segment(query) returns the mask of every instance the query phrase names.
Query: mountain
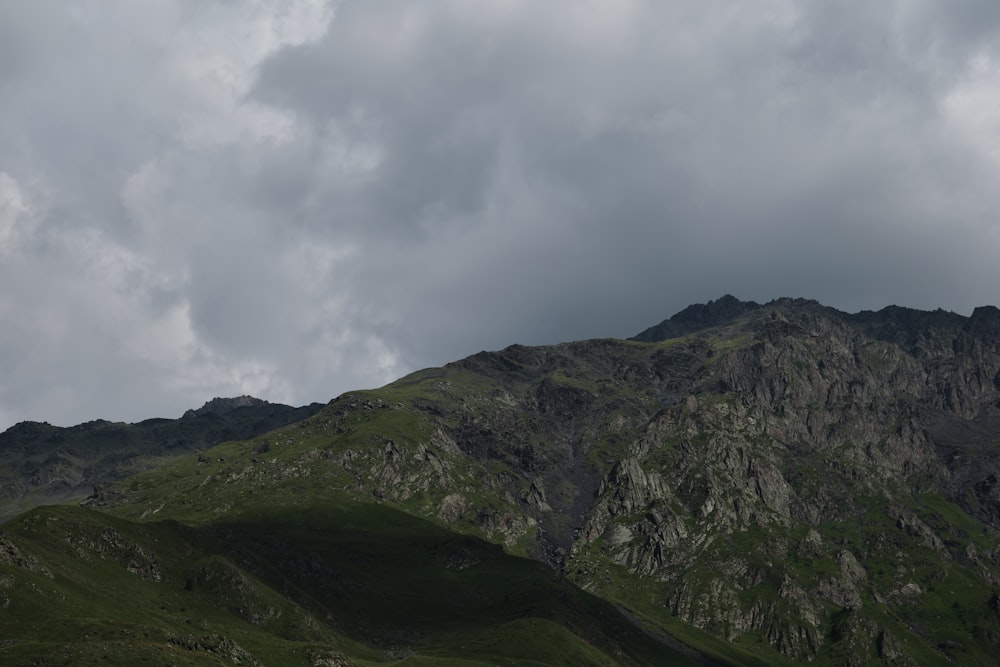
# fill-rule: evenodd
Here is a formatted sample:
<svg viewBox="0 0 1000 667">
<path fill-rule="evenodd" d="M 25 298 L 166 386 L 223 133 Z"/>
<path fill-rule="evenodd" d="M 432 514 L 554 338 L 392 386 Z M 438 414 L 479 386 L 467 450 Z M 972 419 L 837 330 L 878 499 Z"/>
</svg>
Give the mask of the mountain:
<svg viewBox="0 0 1000 667">
<path fill-rule="evenodd" d="M 247 395 L 235 398 L 215 398 L 196 410 L 188 410 L 181 419 L 150 419 L 134 424 L 97 420 L 67 428 L 36 422 L 22 422 L 0 433 L 0 521 L 38 505 L 84 499 L 95 487 L 152 468 L 168 458 L 209 448 L 225 441 L 246 439 L 301 420 L 317 412 L 323 405 L 316 403 L 298 408 L 267 402 Z"/>
<path fill-rule="evenodd" d="M 190 598 L 197 617 L 214 619 L 189 641 L 188 657 L 273 664 L 462 664 L 993 665 L 1000 638 L 1000 310 L 983 306 L 970 316 L 893 307 L 850 315 L 801 298 L 759 304 L 725 298 L 687 309 L 630 340 L 589 340 L 544 347 L 513 346 L 414 373 L 378 390 L 347 392 L 301 422 L 174 460 L 100 489 L 81 508 L 38 508 L 4 526 L 0 563 L 0 608 L 28 610 L 33 587 L 65 596 L 66 608 L 0 617 L 0 634 L 16 642 L 0 649 L 0 659 L 43 651 L 177 650 L 181 616 L 137 605 L 163 599 L 166 611 Z M 102 576 L 119 588 L 143 587 L 128 615 L 110 599 L 80 615 L 74 594 L 99 588 Z M 89 544 L 71 574 L 61 575 L 71 544 Z M 16 620 L 28 616 L 61 628 L 54 639 Z M 210 650 L 209 646 L 238 646 L 246 655 Z M 148 583 L 149 562 L 157 565 L 161 580 Z M 123 617 L 146 619 L 122 631 Z"/>
</svg>

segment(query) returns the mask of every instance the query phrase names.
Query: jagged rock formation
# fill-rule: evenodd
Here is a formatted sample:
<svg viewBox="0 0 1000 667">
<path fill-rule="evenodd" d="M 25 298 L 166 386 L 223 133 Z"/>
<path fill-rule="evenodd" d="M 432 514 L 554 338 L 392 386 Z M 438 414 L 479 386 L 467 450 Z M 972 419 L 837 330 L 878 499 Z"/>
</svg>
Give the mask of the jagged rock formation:
<svg viewBox="0 0 1000 667">
<path fill-rule="evenodd" d="M 249 408 L 264 406 L 269 404 L 268 402 L 248 395 L 241 395 L 243 396 L 228 398 L 216 397 L 206 402 L 201 408 L 188 410 L 182 415 L 182 419 L 192 419 L 199 416 L 211 414 L 220 415 L 224 415 L 232 412 L 240 408 Z"/>
<path fill-rule="evenodd" d="M 849 317 L 811 302 L 779 301 L 729 320 L 752 338 L 707 366 L 687 400 L 656 415 L 607 479 L 572 555 L 587 564 L 595 551 L 628 571 L 664 582 L 671 613 L 732 642 L 752 632 L 795 661 L 816 660 L 826 645 L 860 640 L 831 630 L 830 612 L 856 614 L 867 604 L 902 608 L 919 606 L 927 588 L 946 580 L 957 563 L 969 564 L 969 549 L 976 550 L 962 529 L 945 524 L 927 497 L 944 496 L 987 523 L 981 529 L 995 545 L 996 476 L 979 462 L 996 460 L 996 430 L 988 443 L 989 425 L 997 423 L 1000 355 L 996 309 L 978 309 L 970 319 L 944 312 L 924 313 L 894 308 Z M 895 665 L 910 660 L 891 631 L 870 620 L 878 641 L 848 650 Z M 979 585 L 996 586 L 996 560 L 979 569 Z M 883 572 L 877 581 L 868 577 L 864 563 Z M 972 447 L 978 452 L 975 464 L 961 455 Z M 935 530 L 919 517 L 928 515 L 940 521 Z M 829 574 L 817 575 L 816 563 L 828 563 Z M 831 656 L 844 647 L 825 647 Z"/>
<path fill-rule="evenodd" d="M 836 614 L 861 614 L 866 604 L 901 609 L 919 607 L 928 590 L 956 575 L 951 570 L 972 564 L 979 586 L 997 586 L 997 561 L 971 563 L 978 548 L 966 529 L 944 522 L 936 499 L 947 498 L 984 522 L 979 533 L 996 549 L 996 492 L 997 418 L 1000 413 L 1000 321 L 994 308 L 981 308 L 968 319 L 945 312 L 923 313 L 896 308 L 848 316 L 811 302 L 783 300 L 731 317 L 728 341 L 748 336 L 735 350 L 712 356 L 686 400 L 657 414 L 603 483 L 568 565 L 583 571 L 599 556 L 631 572 L 663 582 L 670 613 L 733 642 L 752 633 L 795 661 L 811 661 L 822 655 L 838 655 L 842 644 L 860 641 L 830 625 Z M 849 650 L 892 665 L 910 661 L 892 631 L 869 619 L 871 642 Z M 944 641 L 936 646 L 947 654 L 951 645 Z M 880 577 L 868 577 L 867 569 L 878 568 Z"/>
</svg>

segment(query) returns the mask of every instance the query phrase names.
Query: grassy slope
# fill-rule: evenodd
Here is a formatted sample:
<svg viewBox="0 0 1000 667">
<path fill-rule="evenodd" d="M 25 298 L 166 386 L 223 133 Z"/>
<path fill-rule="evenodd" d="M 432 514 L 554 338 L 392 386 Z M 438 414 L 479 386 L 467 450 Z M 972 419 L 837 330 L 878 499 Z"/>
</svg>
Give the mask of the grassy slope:
<svg viewBox="0 0 1000 667">
<path fill-rule="evenodd" d="M 227 664 L 245 651 L 266 665 L 308 665 L 324 654 L 347 655 L 357 664 L 549 665 L 692 664 L 630 626 L 608 603 L 586 594 L 536 562 L 506 555 L 494 545 L 450 532 L 391 509 L 339 499 L 301 511 L 260 508 L 203 530 L 171 522 L 136 524 L 88 510 L 65 507 L 39 508 L 5 525 L 0 539 L 0 663 L 65 665 L 108 664 Z"/>
</svg>

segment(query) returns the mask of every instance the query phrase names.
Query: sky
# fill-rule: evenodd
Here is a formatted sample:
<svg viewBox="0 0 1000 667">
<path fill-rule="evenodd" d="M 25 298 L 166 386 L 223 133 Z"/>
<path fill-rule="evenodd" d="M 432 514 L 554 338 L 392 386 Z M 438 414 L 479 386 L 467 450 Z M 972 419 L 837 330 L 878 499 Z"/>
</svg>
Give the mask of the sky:
<svg viewBox="0 0 1000 667">
<path fill-rule="evenodd" d="M 69 425 L 97 418 L 125 421 L 175 416 L 216 396 L 252 395 L 294 406 L 330 398 L 487 349 L 634 334 L 682 309 L 727 294 L 763 302 L 783 296 L 807 297 L 849 312 L 895 305 L 969 313 L 978 305 L 997 304 L 1000 269 L 1000 6 L 995 0 L 691 0 L 59 0 L 0 0 L 0 430 L 23 419 Z"/>
</svg>

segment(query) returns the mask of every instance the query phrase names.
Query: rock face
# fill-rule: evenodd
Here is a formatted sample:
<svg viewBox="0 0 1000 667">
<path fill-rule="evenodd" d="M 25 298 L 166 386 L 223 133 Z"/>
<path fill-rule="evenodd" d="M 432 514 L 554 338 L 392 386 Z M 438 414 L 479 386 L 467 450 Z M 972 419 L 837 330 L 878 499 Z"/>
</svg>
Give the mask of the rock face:
<svg viewBox="0 0 1000 667">
<path fill-rule="evenodd" d="M 833 665 L 988 664 L 1000 647 L 1000 338 L 1000 310 L 980 307 L 970 317 L 894 307 L 849 315 L 807 300 L 782 299 L 763 305 L 727 297 L 689 308 L 629 341 L 598 340 L 535 348 L 513 346 L 414 374 L 376 391 L 346 393 L 312 418 L 250 447 L 245 459 L 204 463 L 206 476 L 168 493 L 137 484 L 119 489 L 119 511 L 131 516 L 188 517 L 193 503 L 224 515 L 240 486 L 253 479 L 253 493 L 300 502 L 301 488 L 337 488 L 365 500 L 388 503 L 463 532 L 474 532 L 517 552 L 545 560 L 586 588 L 667 626 L 688 623 L 762 659 Z"/>
<path fill-rule="evenodd" d="M 983 522 L 977 529 L 995 549 L 998 521 L 996 461 L 1000 446 L 1000 374 L 999 323 L 994 309 L 978 309 L 970 319 L 944 312 L 924 313 L 897 308 L 848 316 L 811 302 L 781 301 L 748 310 L 728 321 L 730 341 L 738 330 L 750 335 L 737 348 L 712 357 L 685 400 L 658 413 L 629 448 L 628 456 L 606 477 L 566 567 L 585 573 L 606 560 L 663 583 L 670 613 L 733 642 L 752 635 L 761 639 L 797 662 L 859 651 L 886 664 L 905 664 L 910 658 L 891 630 L 867 619 L 879 643 L 851 648 L 857 633 L 836 631 L 831 619 L 844 612 L 866 618 L 865 608 L 876 604 L 907 619 L 927 602 L 928 591 L 955 577 L 955 569 L 972 564 L 969 549 L 976 549 L 966 527 L 949 523 L 941 509 L 946 498 Z M 972 567 L 972 587 L 997 585 L 996 561 Z M 706 329 L 702 339 L 710 341 L 716 329 Z"/>
</svg>

